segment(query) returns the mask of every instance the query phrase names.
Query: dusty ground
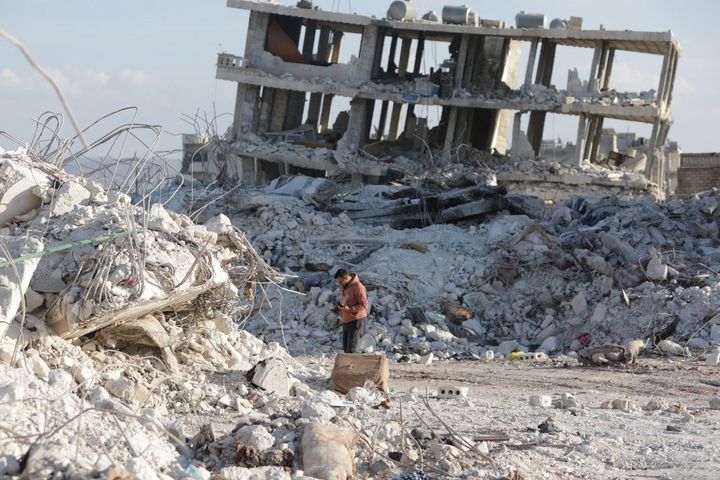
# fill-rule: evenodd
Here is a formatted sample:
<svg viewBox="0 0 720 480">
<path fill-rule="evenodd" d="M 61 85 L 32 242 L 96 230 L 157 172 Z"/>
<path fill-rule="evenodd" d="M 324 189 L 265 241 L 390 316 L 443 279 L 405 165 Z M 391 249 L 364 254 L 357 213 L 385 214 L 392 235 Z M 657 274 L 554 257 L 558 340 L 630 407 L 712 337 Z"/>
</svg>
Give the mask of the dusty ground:
<svg viewBox="0 0 720 480">
<path fill-rule="evenodd" d="M 720 369 L 703 366 L 701 362 L 685 359 L 642 358 L 638 366 L 626 368 L 590 368 L 560 363 L 543 365 L 531 365 L 504 361 L 435 363 L 430 366 L 411 364 L 391 364 L 391 385 L 395 392 L 391 410 L 377 410 L 377 417 L 366 421 L 399 419 L 401 402 L 405 421 L 409 426 L 432 431 L 439 436 L 447 433 L 441 422 L 430 413 L 419 397 L 444 385 L 469 386 L 468 401 L 431 399 L 430 405 L 449 426 L 464 436 L 477 439 L 491 433 L 504 433 L 510 438 L 506 442 L 488 442 L 491 455 L 505 473 L 514 469 L 524 478 L 651 478 L 720 479 L 720 410 L 709 409 L 709 399 L 720 395 Z M 555 400 L 565 393 L 573 394 L 581 404 L 580 408 L 532 407 L 527 403 L 530 395 L 551 395 Z M 629 400 L 633 408 L 629 412 L 601 407 L 601 403 L 617 399 Z M 539 433 L 536 428 L 551 415 L 559 431 L 553 434 Z M 642 409 L 651 399 L 667 402 L 662 410 L 648 411 Z M 306 359 L 303 363 L 330 368 L 330 359 Z M 419 392 L 415 395 L 407 394 L 414 388 Z"/>
</svg>

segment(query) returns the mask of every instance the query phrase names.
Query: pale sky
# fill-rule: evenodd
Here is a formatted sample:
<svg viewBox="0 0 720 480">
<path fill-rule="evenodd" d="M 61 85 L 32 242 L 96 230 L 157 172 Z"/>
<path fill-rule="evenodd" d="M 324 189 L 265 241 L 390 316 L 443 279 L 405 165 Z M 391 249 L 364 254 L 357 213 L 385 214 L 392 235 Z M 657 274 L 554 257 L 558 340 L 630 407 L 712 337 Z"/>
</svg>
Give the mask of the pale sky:
<svg viewBox="0 0 720 480">
<path fill-rule="evenodd" d="M 0 0 L 0 27 L 24 43 L 37 60 L 57 78 L 83 127 L 115 109 L 133 105 L 139 107 L 137 122 L 162 125 L 165 131 L 158 147 L 163 150 L 180 149 L 180 139 L 171 133 L 189 132 L 192 128 L 181 120 L 181 114 L 207 113 L 207 117 L 233 112 L 235 84 L 214 79 L 216 55 L 221 51 L 243 55 L 247 13 L 226 7 L 225 0 L 124 0 L 118 3 L 99 0 Z M 720 5 L 712 1 L 642 0 L 579 0 L 479 2 L 468 0 L 451 4 L 467 3 L 475 8 L 481 18 L 501 19 L 513 26 L 515 14 L 522 10 L 543 13 L 549 18 L 583 16 L 585 29 L 597 28 L 602 24 L 607 30 L 673 31 L 683 47 L 673 101 L 674 124 L 669 138 L 678 141 L 685 152 L 720 151 L 720 135 L 716 132 L 720 121 Z M 62 112 L 62 108 L 50 86 L 28 64 L 17 49 L 0 39 L 0 128 L 25 142 L 30 141 L 35 125 L 33 120 L 46 110 Z M 611 88 L 639 90 L 657 89 L 661 57 L 618 53 Z M 553 82 L 564 89 L 568 68 L 575 66 L 586 79 L 593 51 L 559 48 Z M 315 0 L 318 7 L 384 17 L 390 1 Z M 572 123 L 558 117 L 549 119 L 544 136 L 574 140 L 575 132 Z M 433 9 L 441 12 L 443 2 L 415 0 L 421 13 Z M 648 134 L 648 127 L 618 122 L 606 126 Z M 0 138 L 0 146 L 8 150 L 17 147 L 4 138 Z M 222 130 L 228 125 L 231 116 L 225 115 L 219 119 Z M 74 134 L 68 121 L 63 134 Z"/>
</svg>

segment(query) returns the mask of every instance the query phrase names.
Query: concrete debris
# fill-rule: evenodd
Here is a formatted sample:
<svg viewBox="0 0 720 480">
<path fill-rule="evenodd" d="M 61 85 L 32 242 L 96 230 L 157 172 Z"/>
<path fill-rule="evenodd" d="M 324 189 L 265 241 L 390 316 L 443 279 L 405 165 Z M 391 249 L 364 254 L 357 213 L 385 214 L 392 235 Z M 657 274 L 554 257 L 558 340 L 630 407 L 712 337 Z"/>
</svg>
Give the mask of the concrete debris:
<svg viewBox="0 0 720 480">
<path fill-rule="evenodd" d="M 248 374 L 253 384 L 269 392 L 277 394 L 281 396 L 288 396 L 290 393 L 290 387 L 291 383 L 288 374 L 287 368 L 283 360 L 272 358 L 258 363 Z"/>
<path fill-rule="evenodd" d="M 712 192 L 696 199 L 658 204 L 645 199 L 623 200 L 616 197 L 576 197 L 558 206 L 569 220 L 535 219 L 505 211 L 465 225 L 434 225 L 408 230 L 369 225 L 364 220 L 338 214 L 331 215 L 294 197 L 245 194 L 226 203 L 230 218 L 242 229 L 269 264 L 296 276 L 287 283 L 307 296 L 284 296 L 282 312 L 276 303 L 248 322 L 248 329 L 269 341 L 280 341 L 289 334 L 295 339 L 288 347 L 298 355 L 320 350 L 328 353 L 337 349 L 332 310 L 336 293 L 330 273 L 334 267 L 344 265 L 358 272 L 367 283 L 371 316 L 362 344 L 366 351 L 383 351 L 395 360 L 420 362 L 432 351 L 435 359 L 482 357 L 489 351 L 507 356 L 514 351 L 563 352 L 572 347 L 585 357 L 588 349 L 607 344 L 623 345 L 628 340 L 651 337 L 676 318 L 674 338 L 687 338 L 700 328 L 693 342 L 711 341 L 711 324 L 702 328 L 707 314 L 720 308 L 720 300 L 713 294 L 720 286 L 706 269 L 720 267 L 720 255 L 707 245 L 706 236 L 717 224 L 715 217 L 700 210 Z M 369 185 L 341 196 L 345 205 L 382 201 L 389 187 Z M 667 280 L 651 283 L 647 271 L 654 257 L 662 266 L 655 278 Z M 457 307 L 474 316 L 458 324 Z M 649 318 L 659 308 L 668 316 Z M 673 258 L 657 253 L 675 251 Z M 589 338 L 589 344 L 577 341 L 578 337 Z"/>
<path fill-rule="evenodd" d="M 536 407 L 550 407 L 552 404 L 552 400 L 551 396 L 547 395 L 534 395 L 529 397 L 529 405 Z"/>
</svg>

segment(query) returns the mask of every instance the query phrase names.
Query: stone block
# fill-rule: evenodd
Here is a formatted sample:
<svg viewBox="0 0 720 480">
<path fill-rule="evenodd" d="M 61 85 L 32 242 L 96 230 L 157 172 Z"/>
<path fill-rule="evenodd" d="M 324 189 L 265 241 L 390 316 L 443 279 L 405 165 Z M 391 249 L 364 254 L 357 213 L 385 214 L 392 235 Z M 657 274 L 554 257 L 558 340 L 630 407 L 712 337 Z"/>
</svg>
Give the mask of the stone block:
<svg viewBox="0 0 720 480">
<path fill-rule="evenodd" d="M 528 402 L 530 406 L 537 407 L 550 407 L 552 404 L 552 400 L 551 396 L 547 395 L 531 395 Z"/>
</svg>

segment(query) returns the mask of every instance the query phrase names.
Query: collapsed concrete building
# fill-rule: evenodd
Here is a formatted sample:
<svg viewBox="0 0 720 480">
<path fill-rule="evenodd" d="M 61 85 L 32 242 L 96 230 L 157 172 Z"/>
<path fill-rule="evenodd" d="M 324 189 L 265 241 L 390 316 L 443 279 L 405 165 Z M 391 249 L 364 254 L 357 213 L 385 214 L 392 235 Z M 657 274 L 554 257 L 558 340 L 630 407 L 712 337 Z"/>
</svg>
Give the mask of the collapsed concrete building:
<svg viewBox="0 0 720 480">
<path fill-rule="evenodd" d="M 372 183 L 389 178 L 397 157 L 434 159 L 433 163 L 443 165 L 453 160 L 462 146 L 504 155 L 510 147 L 514 157 L 525 155 L 534 159 L 541 151 L 546 118 L 550 114 L 573 115 L 579 120 L 572 164 L 597 163 L 605 119 L 616 119 L 653 125 L 641 172 L 643 180 L 632 187 L 662 195 L 667 170 L 662 153 L 671 123 L 670 110 L 680 47 L 672 32 L 582 30 L 582 19 L 554 20 L 548 29 L 546 16 L 521 12 L 516 18 L 516 28 L 508 27 L 504 21 L 480 19 L 470 7 L 444 7 L 441 20 L 433 11 L 417 20 L 417 9 L 409 2 L 393 2 L 386 18 L 323 11 L 304 0 L 293 6 L 246 0 L 227 0 L 228 7 L 250 11 L 244 55 L 218 54 L 216 78 L 238 83 L 230 146 L 217 155 L 199 154 L 185 160 L 185 171 L 203 176 L 222 175 L 248 185 L 263 183 L 286 173 L 322 176 L 339 172 L 352 174 L 356 180 Z M 663 56 L 659 85 L 648 85 L 646 92 L 618 92 L 610 88 L 616 51 Z M 565 90 L 551 84 L 558 46 L 594 50 L 589 79 L 583 80 L 571 69 Z M 568 183 L 581 188 L 598 181 L 580 172 L 579 176 L 543 175 L 542 183 Z M 531 174 L 513 172 L 497 178 L 508 186 L 539 181 Z M 627 178 L 605 177 L 599 182 L 602 187 L 628 188 Z M 419 111 L 435 107 L 439 112 L 436 125 Z M 349 100 L 349 108 L 330 118 L 340 99 Z M 423 56 L 431 50 L 437 65 L 428 68 Z M 530 46 L 526 65 L 521 65 L 522 49 Z M 528 117 L 526 135 L 521 130 L 524 115 Z M 443 52 L 437 45 L 447 46 L 447 58 L 442 60 Z M 542 187 L 535 193 L 539 196 L 545 197 Z"/>
</svg>

